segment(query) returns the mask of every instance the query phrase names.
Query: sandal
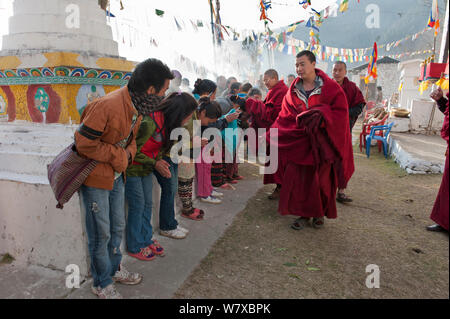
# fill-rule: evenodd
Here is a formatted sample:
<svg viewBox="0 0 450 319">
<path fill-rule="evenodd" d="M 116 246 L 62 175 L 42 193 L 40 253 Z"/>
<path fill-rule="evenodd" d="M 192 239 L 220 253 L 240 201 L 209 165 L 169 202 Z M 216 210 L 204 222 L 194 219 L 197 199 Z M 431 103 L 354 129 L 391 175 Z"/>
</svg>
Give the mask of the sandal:
<svg viewBox="0 0 450 319">
<path fill-rule="evenodd" d="M 233 184 L 237 184 L 238 183 L 237 180 L 231 179 L 226 179 L 226 183 Z"/>
<path fill-rule="evenodd" d="M 158 256 L 163 257 L 165 255 L 164 250 L 164 248 L 160 245 L 158 241 L 154 240 L 153 239 L 153 244 L 150 245 L 146 248 L 150 249 L 153 254 Z"/>
<path fill-rule="evenodd" d="M 340 203 L 349 203 L 354 201 L 344 193 L 338 193 L 337 196 L 336 201 L 338 201 Z"/>
<path fill-rule="evenodd" d="M 242 180 L 245 178 L 242 176 L 238 175 L 234 175 L 232 178 L 235 180 Z"/>
<path fill-rule="evenodd" d="M 218 188 L 230 190 L 235 190 L 236 188 L 230 184 L 226 183 L 222 185 Z"/>
<path fill-rule="evenodd" d="M 312 224 L 314 228 L 319 229 L 317 228 L 322 228 L 324 225 L 324 218 L 322 217 L 320 218 L 313 218 L 313 220 Z"/>
<path fill-rule="evenodd" d="M 301 218 L 296 219 L 292 225 L 291 224 L 291 228 L 295 229 L 296 230 L 301 230 L 306 227 L 309 221 L 309 218 L 303 217 L 299 217 Z"/>
<path fill-rule="evenodd" d="M 181 215 L 182 216 L 186 218 L 191 219 L 196 221 L 200 221 L 203 220 L 204 215 L 204 211 L 197 208 L 193 208 L 190 212 L 185 212 L 183 211 Z"/>
</svg>

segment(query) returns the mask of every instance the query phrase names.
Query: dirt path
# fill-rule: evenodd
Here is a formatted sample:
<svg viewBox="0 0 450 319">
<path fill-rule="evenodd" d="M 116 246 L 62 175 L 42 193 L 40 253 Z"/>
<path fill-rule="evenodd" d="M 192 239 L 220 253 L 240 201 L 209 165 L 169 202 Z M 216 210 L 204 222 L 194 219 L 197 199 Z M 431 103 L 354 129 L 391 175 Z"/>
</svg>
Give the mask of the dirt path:
<svg viewBox="0 0 450 319">
<path fill-rule="evenodd" d="M 317 230 L 310 227 L 298 232 L 289 227 L 294 217 L 282 217 L 277 214 L 277 203 L 266 199 L 273 187 L 267 186 L 259 190 L 256 196 L 250 199 L 245 210 L 238 214 L 222 238 L 217 241 L 208 255 L 185 282 L 174 298 L 449 298 L 449 238 L 447 233 L 430 233 L 424 228 L 432 223 L 429 217 L 443 175 L 421 175 L 409 176 L 393 162 L 386 160 L 374 150 L 374 155 L 369 159 L 355 150 L 356 172 L 349 186 L 348 193 L 355 201 L 349 205 L 338 204 L 338 220 L 326 220 L 325 228 Z M 377 264 L 380 270 L 380 289 L 370 289 L 366 288 L 366 267 L 370 264 Z M 239 170 L 249 178 L 256 179 L 257 167 L 245 163 Z"/>
</svg>

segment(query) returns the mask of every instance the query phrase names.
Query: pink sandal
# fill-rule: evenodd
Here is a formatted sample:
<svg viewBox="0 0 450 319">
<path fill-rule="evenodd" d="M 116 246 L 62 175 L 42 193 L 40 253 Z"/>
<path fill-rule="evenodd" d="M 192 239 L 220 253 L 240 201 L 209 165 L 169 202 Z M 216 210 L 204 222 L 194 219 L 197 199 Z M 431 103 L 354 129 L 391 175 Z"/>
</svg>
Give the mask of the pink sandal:
<svg viewBox="0 0 450 319">
<path fill-rule="evenodd" d="M 146 248 L 150 249 L 153 254 L 162 257 L 165 255 L 163 247 L 160 245 L 158 241 L 154 240 L 153 239 L 153 244 L 150 245 Z"/>
<path fill-rule="evenodd" d="M 190 213 L 182 212 L 181 216 L 183 216 L 183 217 L 197 221 L 199 221 L 203 220 L 204 215 L 204 211 L 197 208 L 193 208 Z"/>
</svg>

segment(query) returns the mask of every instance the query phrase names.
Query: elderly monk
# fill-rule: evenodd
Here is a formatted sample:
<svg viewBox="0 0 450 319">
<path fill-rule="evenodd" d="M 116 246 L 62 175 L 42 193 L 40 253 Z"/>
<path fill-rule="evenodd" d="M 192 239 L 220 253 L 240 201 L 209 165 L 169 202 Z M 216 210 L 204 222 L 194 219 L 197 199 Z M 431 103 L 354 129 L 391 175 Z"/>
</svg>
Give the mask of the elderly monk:
<svg viewBox="0 0 450 319">
<path fill-rule="evenodd" d="M 351 148 L 351 138 L 349 128 L 348 106 L 344 91 L 335 81 L 331 79 L 322 71 L 315 68 L 316 62 L 315 54 L 306 50 L 299 53 L 296 58 L 296 70 L 299 77 L 295 79 L 284 98 L 281 112 L 272 127 L 277 129 L 276 133 L 269 132 L 268 139 L 270 143 L 276 143 L 279 152 L 278 163 L 278 170 L 274 178 L 282 184 L 278 211 L 282 215 L 294 215 L 300 217 L 291 225 L 294 229 L 299 230 L 305 227 L 312 217 L 312 225 L 317 228 L 324 226 L 324 216 L 331 219 L 337 218 L 336 201 L 336 196 L 338 176 L 336 166 L 347 167 Z M 348 180 L 353 171 L 344 171 Z"/>
<path fill-rule="evenodd" d="M 334 79 L 343 89 L 347 99 L 349 110 L 350 134 L 354 126 L 366 103 L 362 93 L 355 83 L 351 81 L 347 78 L 347 67 L 345 63 L 341 61 L 334 63 L 332 73 Z M 343 203 L 347 203 L 352 202 L 352 199 L 345 194 L 345 190 L 349 181 L 342 177 L 344 177 L 343 169 L 340 169 L 339 172 L 337 201 Z M 353 151 L 349 154 L 349 158 L 347 170 L 354 170 Z"/>
</svg>

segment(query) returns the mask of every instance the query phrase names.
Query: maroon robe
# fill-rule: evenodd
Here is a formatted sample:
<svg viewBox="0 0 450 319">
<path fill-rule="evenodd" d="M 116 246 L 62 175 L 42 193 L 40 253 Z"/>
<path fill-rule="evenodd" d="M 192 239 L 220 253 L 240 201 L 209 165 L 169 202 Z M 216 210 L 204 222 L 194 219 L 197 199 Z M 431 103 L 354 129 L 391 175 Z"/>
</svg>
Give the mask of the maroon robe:
<svg viewBox="0 0 450 319">
<path fill-rule="evenodd" d="M 351 145 L 351 138 L 349 129 L 348 106 L 344 91 L 335 81 L 331 79 L 322 71 L 316 69 L 316 74 L 324 81 L 320 94 L 312 94 L 308 100 L 308 106 L 298 97 L 295 91 L 295 85 L 301 80 L 297 78 L 291 86 L 283 101 L 282 109 L 272 128 L 277 128 L 278 145 L 278 170 L 274 175 L 276 182 L 282 184 L 279 205 L 279 213 L 283 215 L 292 215 L 304 217 L 321 217 L 336 218 L 337 214 L 335 197 L 337 189 L 337 180 L 336 163 L 341 162 L 345 168 L 348 164 Z M 268 139 L 271 143 L 275 143 L 274 136 L 268 135 Z M 352 172 L 346 171 L 350 176 Z M 348 175 L 344 176 L 349 179 Z"/>
<path fill-rule="evenodd" d="M 295 85 L 301 80 L 297 78 L 291 86 L 283 101 L 282 109 L 272 128 L 277 128 L 278 145 L 278 169 L 274 179 L 282 185 L 278 210 L 281 215 L 292 215 L 304 217 L 322 217 L 337 218 L 336 202 L 337 180 L 336 163 L 341 162 L 346 167 L 351 146 L 351 138 L 349 129 L 348 106 L 344 91 L 335 81 L 331 79 L 321 70 L 316 70 L 316 74 L 324 81 L 320 94 L 312 94 L 308 99 L 308 106 L 300 99 L 295 91 Z M 268 135 L 268 139 L 271 143 L 275 143 L 274 136 Z"/>
<path fill-rule="evenodd" d="M 444 173 L 442 181 L 439 192 L 434 205 L 430 218 L 439 225 L 448 231 L 449 229 L 449 160 L 448 147 L 447 152 Z M 445 116 L 444 123 L 443 127 L 441 131 L 441 135 L 447 142 L 449 145 L 449 102 L 447 99 L 447 107 L 444 114 Z M 449 98 L 449 94 L 447 92 L 447 98 Z"/>
<path fill-rule="evenodd" d="M 277 118 L 281 110 L 283 99 L 288 90 L 288 88 L 282 79 L 269 91 L 264 102 L 250 98 L 247 100 L 246 107 L 252 118 L 252 127 L 256 130 L 259 128 L 269 129 Z M 275 182 L 273 174 L 264 174 L 264 184 L 274 184 Z M 267 146 L 266 155 L 270 156 L 269 148 Z M 257 145 L 255 145 L 254 149 L 255 155 L 257 152 Z"/>
<path fill-rule="evenodd" d="M 360 90 L 354 82 L 349 81 L 346 76 L 341 86 L 344 91 L 347 99 L 349 110 L 361 104 L 366 104 L 365 100 Z M 347 165 L 346 167 L 342 167 L 338 164 L 336 167 L 338 171 L 338 189 L 346 189 L 349 181 L 355 169 L 354 162 L 353 152 L 353 148 L 350 148 L 349 151 Z M 351 123 L 352 120 L 356 121 L 356 119 L 349 119 Z"/>
</svg>

